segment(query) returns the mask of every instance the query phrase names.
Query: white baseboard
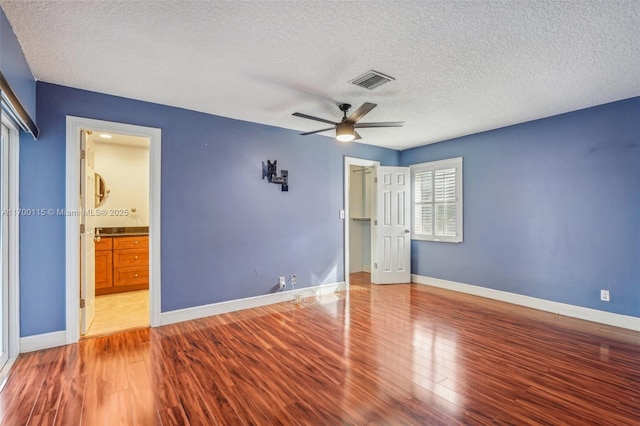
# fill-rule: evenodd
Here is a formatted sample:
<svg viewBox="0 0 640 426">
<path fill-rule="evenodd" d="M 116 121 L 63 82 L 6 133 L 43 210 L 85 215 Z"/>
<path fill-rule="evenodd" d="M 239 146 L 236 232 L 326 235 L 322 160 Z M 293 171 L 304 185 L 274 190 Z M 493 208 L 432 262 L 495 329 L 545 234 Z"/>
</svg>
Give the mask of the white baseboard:
<svg viewBox="0 0 640 426">
<path fill-rule="evenodd" d="M 640 318 L 636 317 L 618 314 L 572 305 L 506 292 L 473 285 L 429 277 L 412 274 L 411 278 L 413 283 L 422 284 L 446 289 L 492 299 L 571 317 L 628 329 L 636 331 L 640 331 Z"/>
<path fill-rule="evenodd" d="M 20 337 L 20 353 L 32 352 L 35 351 L 65 345 L 67 344 L 66 337 L 66 330 L 59 331 L 24 337 Z"/>
<path fill-rule="evenodd" d="M 294 299 L 294 290 L 288 291 L 222 302 L 189 308 L 160 313 L 160 325 L 166 325 L 230 312 L 263 306 L 283 302 L 290 301 Z M 345 290 L 346 286 L 345 282 L 338 282 L 299 289 L 295 291 L 306 296 L 311 292 L 317 295 L 332 293 Z"/>
<path fill-rule="evenodd" d="M 364 272 L 371 273 L 371 269 L 370 265 L 362 265 L 362 271 Z"/>
</svg>

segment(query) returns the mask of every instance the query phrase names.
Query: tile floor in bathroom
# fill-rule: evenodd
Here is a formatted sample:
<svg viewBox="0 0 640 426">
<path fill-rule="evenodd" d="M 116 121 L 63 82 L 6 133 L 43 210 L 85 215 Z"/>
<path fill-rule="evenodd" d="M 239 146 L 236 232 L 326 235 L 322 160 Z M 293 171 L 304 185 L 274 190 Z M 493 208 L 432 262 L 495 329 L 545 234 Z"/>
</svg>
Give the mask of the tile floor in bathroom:
<svg viewBox="0 0 640 426">
<path fill-rule="evenodd" d="M 96 315 L 94 320 L 88 331 L 83 337 L 89 337 L 107 334 L 140 327 L 145 327 L 149 325 L 149 290 L 141 290 L 100 296 L 96 296 Z"/>
</svg>

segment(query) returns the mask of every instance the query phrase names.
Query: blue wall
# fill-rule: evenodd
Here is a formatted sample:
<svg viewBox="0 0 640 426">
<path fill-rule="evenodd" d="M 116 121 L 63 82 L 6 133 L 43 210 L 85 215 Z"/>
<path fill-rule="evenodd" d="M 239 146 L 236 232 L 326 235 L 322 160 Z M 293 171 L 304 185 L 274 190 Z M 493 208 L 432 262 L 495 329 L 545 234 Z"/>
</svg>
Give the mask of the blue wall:
<svg viewBox="0 0 640 426">
<path fill-rule="evenodd" d="M 27 63 L 21 48 L 4 12 L 0 8 L 0 68 L 21 103 L 34 122 L 36 122 L 36 82 Z"/>
<path fill-rule="evenodd" d="M 29 134 L 21 137 L 21 208 L 64 208 L 65 196 L 65 117 L 69 115 L 162 128 L 162 312 L 273 292 L 278 276 L 297 273 L 300 287 L 343 280 L 343 222 L 337 216 L 343 206 L 343 159 L 344 155 L 381 161 L 382 165 L 406 165 L 458 156 L 464 156 L 464 243 L 458 244 L 413 241 L 412 272 L 560 302 L 640 317 L 640 97 L 401 152 L 358 144 L 341 144 L 321 136 L 300 137 L 293 131 L 44 83 L 37 83 L 37 109 L 41 138 L 36 143 Z M 65 329 L 64 217 L 21 217 L 21 335 L 27 336 Z M 291 190 L 287 193 L 261 179 L 262 161 L 277 159 L 279 169 L 289 169 Z M 612 301 L 608 303 L 598 301 L 600 288 L 610 288 Z"/>
<path fill-rule="evenodd" d="M 412 242 L 412 273 L 449 280 L 626 315 L 640 316 L 640 97 L 404 151 L 400 155 L 401 166 L 460 156 L 464 157 L 464 243 L 458 244 L 418 241 Z M 611 302 L 600 302 L 600 289 L 610 289 Z"/>
<path fill-rule="evenodd" d="M 315 135 L 302 137 L 293 131 L 39 82 L 37 86 L 38 124 L 42 134 L 37 142 L 28 137 L 21 138 L 20 184 L 22 208 L 63 208 L 65 201 L 65 121 L 67 115 L 162 128 L 162 293 L 162 312 L 275 292 L 278 277 L 298 274 L 298 287 L 344 281 L 343 223 L 338 214 L 343 207 L 343 159 L 344 155 L 380 161 L 384 165 L 398 165 L 399 152 L 355 143 L 340 144 L 329 138 Z M 65 217 L 21 217 L 21 335 L 26 336 L 65 329 Z M 279 186 L 262 179 L 262 161 L 278 160 L 278 169 L 288 169 L 290 181 L 289 192 L 281 192 Z"/>
</svg>

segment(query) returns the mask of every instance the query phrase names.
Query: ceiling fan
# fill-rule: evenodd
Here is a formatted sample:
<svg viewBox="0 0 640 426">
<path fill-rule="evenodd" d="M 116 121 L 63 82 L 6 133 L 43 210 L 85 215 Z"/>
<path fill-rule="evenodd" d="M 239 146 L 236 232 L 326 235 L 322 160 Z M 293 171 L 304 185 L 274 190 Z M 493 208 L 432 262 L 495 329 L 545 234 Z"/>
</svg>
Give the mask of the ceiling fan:
<svg viewBox="0 0 640 426">
<path fill-rule="evenodd" d="M 295 116 L 326 123 L 334 125 L 331 127 L 309 132 L 300 133 L 300 135 L 308 135 L 323 132 L 334 129 L 336 130 L 336 139 L 343 142 L 348 142 L 354 140 L 361 139 L 361 137 L 355 129 L 361 128 L 402 127 L 405 122 L 379 122 L 361 123 L 358 121 L 378 105 L 376 104 L 367 102 L 354 111 L 348 118 L 347 113 L 352 105 L 344 103 L 337 106 L 344 113 L 341 121 L 337 122 L 297 112 L 292 114 Z"/>
</svg>

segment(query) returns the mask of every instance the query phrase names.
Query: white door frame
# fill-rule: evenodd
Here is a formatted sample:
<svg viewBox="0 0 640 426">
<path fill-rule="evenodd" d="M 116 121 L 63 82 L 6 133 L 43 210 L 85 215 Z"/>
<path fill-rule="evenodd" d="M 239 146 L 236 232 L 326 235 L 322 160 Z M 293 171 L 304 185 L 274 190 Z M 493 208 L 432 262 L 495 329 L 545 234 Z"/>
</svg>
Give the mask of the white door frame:
<svg viewBox="0 0 640 426">
<path fill-rule="evenodd" d="M 161 266 L 160 262 L 161 250 L 161 222 L 160 218 L 161 208 L 161 129 L 78 117 L 67 116 L 66 126 L 66 249 L 66 344 L 78 342 L 80 336 L 79 303 L 80 282 L 79 278 L 80 262 L 79 256 L 80 226 L 80 216 L 68 213 L 80 212 L 79 200 L 80 170 L 80 150 L 79 141 L 81 129 L 110 133 L 117 133 L 150 138 L 149 204 L 149 295 L 150 327 L 160 326 L 161 292 Z"/>
<path fill-rule="evenodd" d="M 379 167 L 381 162 L 370 160 L 345 156 L 344 159 L 344 209 L 345 213 L 344 226 L 344 272 L 346 289 L 349 290 L 350 282 L 349 274 L 350 268 L 350 259 L 349 228 L 350 223 L 349 200 L 350 176 L 350 166 L 375 167 Z M 372 211 L 375 210 L 372 204 Z M 374 217 L 372 217 L 373 222 Z"/>
<path fill-rule="evenodd" d="M 8 287 L 9 294 L 8 307 L 9 334 L 8 349 L 9 360 L 6 366 L 10 366 L 12 362 L 20 353 L 20 319 L 19 272 L 20 268 L 19 253 L 19 214 L 9 214 L 8 221 L 9 240 L 8 243 L 8 258 L 7 267 L 9 268 Z M 14 123 L 2 111 L 2 121 L 9 129 L 10 133 L 8 167 L 9 176 L 8 209 L 12 212 L 17 212 L 19 208 L 19 144 L 20 132 Z"/>
</svg>

